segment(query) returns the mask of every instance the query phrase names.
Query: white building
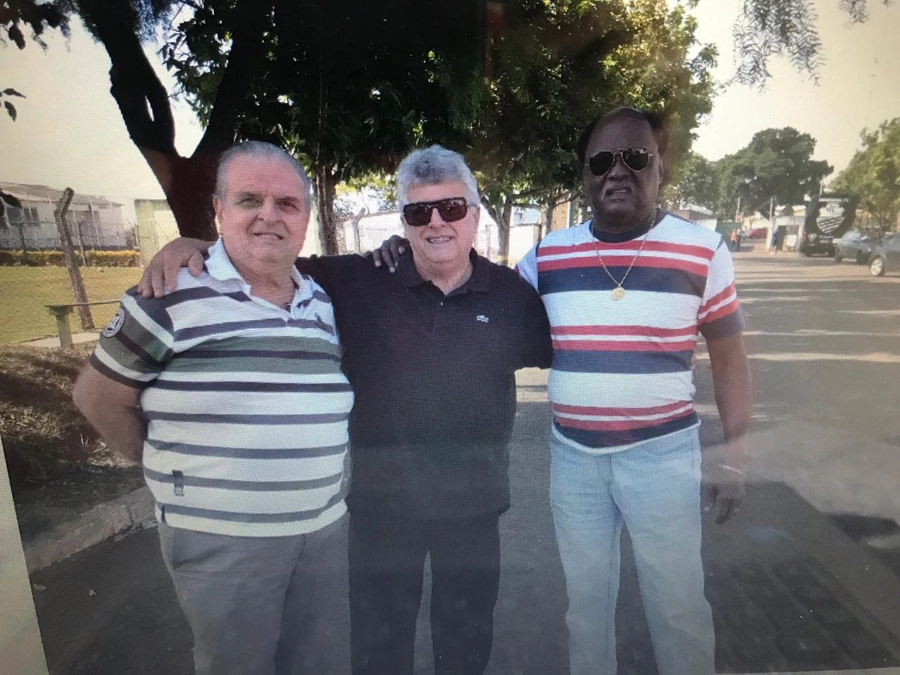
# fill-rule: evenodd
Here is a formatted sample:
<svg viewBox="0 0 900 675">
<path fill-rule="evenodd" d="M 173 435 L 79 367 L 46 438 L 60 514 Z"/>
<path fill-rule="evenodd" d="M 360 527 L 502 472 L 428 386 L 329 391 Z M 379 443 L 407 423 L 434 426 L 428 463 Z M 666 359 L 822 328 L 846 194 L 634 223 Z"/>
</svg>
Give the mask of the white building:
<svg viewBox="0 0 900 675">
<path fill-rule="evenodd" d="M 63 194 L 63 190 L 37 185 L 0 182 L 0 190 L 20 201 L 21 208 L 5 204 L 0 222 L 0 249 L 29 249 L 60 249 L 60 244 L 54 211 Z M 131 226 L 126 222 L 121 205 L 105 197 L 75 193 L 67 214 L 67 220 L 74 246 L 89 249 L 120 249 L 133 248 L 135 244 Z"/>
</svg>

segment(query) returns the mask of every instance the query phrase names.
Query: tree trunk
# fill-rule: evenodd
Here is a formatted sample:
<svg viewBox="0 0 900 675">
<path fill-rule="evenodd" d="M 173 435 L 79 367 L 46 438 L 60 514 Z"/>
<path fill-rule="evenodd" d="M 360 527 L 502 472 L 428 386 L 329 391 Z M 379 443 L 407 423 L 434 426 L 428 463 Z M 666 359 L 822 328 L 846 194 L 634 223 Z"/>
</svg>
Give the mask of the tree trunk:
<svg viewBox="0 0 900 675">
<path fill-rule="evenodd" d="M 219 155 L 233 143 L 240 113 L 249 87 L 264 56 L 265 45 L 263 37 L 274 1 L 238 0 L 228 64 L 216 93 L 216 99 L 203 137 L 192 157 L 181 157 L 174 146 L 175 128 L 168 93 L 156 75 L 132 26 L 137 24 L 132 3 L 103 0 L 79 0 L 79 12 L 93 28 L 111 59 L 110 79 L 112 95 L 116 101 L 130 137 L 142 154 L 162 187 L 182 235 L 211 240 L 216 238 L 212 200 L 215 182 L 215 171 Z"/>
<path fill-rule="evenodd" d="M 543 200 L 542 217 L 538 235 L 538 244 L 551 230 L 553 212 L 556 201 L 555 196 L 550 196 Z"/>
<path fill-rule="evenodd" d="M 141 151 L 161 185 L 172 211 L 181 235 L 211 241 L 217 238 L 212 200 L 215 184 L 217 164 L 220 153 L 196 153 L 191 157 L 182 157 L 175 152 L 161 153 L 141 148 Z"/>
<path fill-rule="evenodd" d="M 332 167 L 328 166 L 316 167 L 315 174 L 315 191 L 318 210 L 319 234 L 323 255 L 338 255 L 341 251 L 340 241 L 344 238 L 338 236 L 333 206 L 337 180 L 333 173 Z"/>
<path fill-rule="evenodd" d="M 499 233 L 499 245 L 497 263 L 505 266 L 509 264 L 509 247 L 510 241 L 511 219 L 513 204 L 511 197 L 505 197 L 502 209 L 499 211 L 497 221 Z"/>
</svg>

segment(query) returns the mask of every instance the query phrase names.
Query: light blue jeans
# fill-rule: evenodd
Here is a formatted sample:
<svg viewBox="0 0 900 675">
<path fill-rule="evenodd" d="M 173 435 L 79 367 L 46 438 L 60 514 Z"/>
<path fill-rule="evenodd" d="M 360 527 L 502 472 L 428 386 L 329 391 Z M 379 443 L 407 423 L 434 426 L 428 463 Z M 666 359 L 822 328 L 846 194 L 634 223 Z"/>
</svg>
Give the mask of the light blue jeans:
<svg viewBox="0 0 900 675">
<path fill-rule="evenodd" d="M 566 617 L 569 635 L 570 670 L 572 675 L 614 675 L 616 671 L 615 615 L 620 575 L 620 539 L 623 522 L 632 540 L 641 594 L 660 675 L 712 675 L 714 671 L 714 633 L 710 606 L 705 597 L 701 556 L 700 447 L 696 427 L 608 455 L 591 455 L 554 440 L 552 445 L 551 502 L 557 539 L 566 580 L 569 605 Z"/>
</svg>

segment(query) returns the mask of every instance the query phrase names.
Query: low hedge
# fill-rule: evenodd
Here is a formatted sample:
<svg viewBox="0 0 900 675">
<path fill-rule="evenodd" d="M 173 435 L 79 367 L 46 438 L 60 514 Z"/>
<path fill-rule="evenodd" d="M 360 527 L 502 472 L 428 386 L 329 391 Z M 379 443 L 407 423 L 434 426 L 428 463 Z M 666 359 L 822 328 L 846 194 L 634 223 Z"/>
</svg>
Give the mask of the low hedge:
<svg viewBox="0 0 900 675">
<path fill-rule="evenodd" d="M 29 266 L 33 267 L 52 266 L 65 266 L 65 259 L 62 251 L 56 250 L 42 250 L 22 252 L 23 251 L 0 250 L 0 266 Z M 107 267 L 135 267 L 140 265 L 140 252 L 135 250 L 102 250 L 98 251 L 85 251 L 88 266 Z M 80 252 L 76 252 L 75 257 L 78 266 L 82 264 Z"/>
</svg>

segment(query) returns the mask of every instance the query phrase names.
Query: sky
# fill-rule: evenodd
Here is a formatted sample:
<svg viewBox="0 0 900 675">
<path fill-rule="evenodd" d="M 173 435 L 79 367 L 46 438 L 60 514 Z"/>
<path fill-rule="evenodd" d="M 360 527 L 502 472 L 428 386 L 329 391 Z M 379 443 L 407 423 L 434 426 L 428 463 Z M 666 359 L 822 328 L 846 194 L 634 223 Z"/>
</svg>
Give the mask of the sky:
<svg viewBox="0 0 900 675">
<path fill-rule="evenodd" d="M 805 74 L 798 73 L 786 60 L 773 61 L 769 68 L 773 76 L 764 92 L 734 84 L 715 99 L 713 112 L 699 129 L 694 150 L 713 161 L 745 147 L 756 131 L 791 126 L 817 139 L 815 158 L 828 160 L 835 168 L 835 175 L 846 166 L 860 146 L 860 132 L 864 127 L 875 128 L 881 123 L 900 115 L 900 6 L 884 7 L 879 0 L 869 0 L 870 20 L 863 24 L 850 26 L 846 14 L 838 9 L 838 0 L 813 0 L 819 15 L 818 25 L 826 62 L 819 72 L 818 85 Z M 702 0 L 693 12 L 698 21 L 697 41 L 716 44 L 719 51 L 718 67 L 714 72 L 718 81 L 727 81 L 735 71 L 731 31 L 743 0 Z"/>
<path fill-rule="evenodd" d="M 128 137 L 118 109 L 109 93 L 108 58 L 103 47 L 93 42 L 75 18 L 70 41 L 51 35 L 46 52 L 31 41 L 21 52 L 12 45 L 0 49 L 0 88 L 11 87 L 27 95 L 27 99 L 14 99 L 20 116 L 15 122 L 0 114 L 0 181 L 42 184 L 57 188 L 70 187 L 83 194 L 103 195 L 128 204 L 135 198 L 159 198 L 163 195 L 151 171 Z M 819 27 L 827 61 L 819 74 L 819 86 L 781 60 L 770 66 L 773 78 L 763 92 L 736 85 L 729 87 L 714 100 L 714 111 L 697 131 L 696 151 L 712 160 L 745 147 L 755 132 L 766 128 L 791 126 L 818 139 L 815 158 L 828 160 L 839 172 L 859 147 L 859 131 L 900 115 L 900 5 L 885 9 L 878 0 L 870 0 L 872 18 L 866 24 L 849 27 L 835 0 L 813 0 L 820 16 Z M 698 19 L 698 40 L 719 47 L 718 81 L 726 81 L 734 71 L 731 30 L 742 0 L 701 0 L 694 12 Z M 182 154 L 191 154 L 203 131 L 186 103 L 175 101 L 176 145 Z M 160 65 L 151 45 L 147 50 L 170 92 L 174 84 Z M 125 215 L 134 214 L 129 205 Z"/>
</svg>

